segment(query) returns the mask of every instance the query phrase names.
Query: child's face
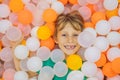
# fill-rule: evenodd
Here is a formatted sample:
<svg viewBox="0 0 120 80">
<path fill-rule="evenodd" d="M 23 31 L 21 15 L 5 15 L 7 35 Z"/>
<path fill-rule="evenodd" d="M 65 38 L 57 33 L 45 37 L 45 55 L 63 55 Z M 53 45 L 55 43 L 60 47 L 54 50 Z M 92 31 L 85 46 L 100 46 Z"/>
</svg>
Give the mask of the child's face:
<svg viewBox="0 0 120 80">
<path fill-rule="evenodd" d="M 56 40 L 59 46 L 65 53 L 66 54 L 68 55 L 73 54 L 77 52 L 79 50 L 80 46 L 78 43 L 77 38 L 79 34 L 81 31 L 78 31 L 74 29 L 70 23 L 67 23 L 65 27 L 60 31 L 58 29 L 57 35 L 57 39 Z"/>
</svg>

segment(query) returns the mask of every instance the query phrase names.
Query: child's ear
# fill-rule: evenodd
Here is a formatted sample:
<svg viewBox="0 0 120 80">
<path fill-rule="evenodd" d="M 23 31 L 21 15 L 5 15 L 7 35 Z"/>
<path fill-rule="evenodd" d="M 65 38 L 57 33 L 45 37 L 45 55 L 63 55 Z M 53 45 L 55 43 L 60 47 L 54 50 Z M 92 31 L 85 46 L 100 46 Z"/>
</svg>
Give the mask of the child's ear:
<svg viewBox="0 0 120 80">
<path fill-rule="evenodd" d="M 53 38 L 56 44 L 58 44 L 58 41 L 56 36 L 53 37 Z"/>
</svg>

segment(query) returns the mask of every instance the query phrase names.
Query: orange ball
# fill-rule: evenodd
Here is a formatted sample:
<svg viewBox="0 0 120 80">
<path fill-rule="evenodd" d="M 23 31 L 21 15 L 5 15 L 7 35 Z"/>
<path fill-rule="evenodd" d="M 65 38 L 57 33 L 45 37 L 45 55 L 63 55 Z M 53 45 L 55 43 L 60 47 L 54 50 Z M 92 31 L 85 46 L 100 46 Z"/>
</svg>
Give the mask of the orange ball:
<svg viewBox="0 0 120 80">
<path fill-rule="evenodd" d="M 29 10 L 26 9 L 21 11 L 18 13 L 18 21 L 21 22 L 21 23 L 26 25 L 31 23 L 33 19 L 33 15 L 32 14 Z"/>
<path fill-rule="evenodd" d="M 47 26 L 51 31 L 51 35 L 53 35 L 55 31 L 55 24 L 53 23 L 46 23 L 45 26 Z"/>
<path fill-rule="evenodd" d="M 42 16 L 44 21 L 48 22 L 51 23 L 49 22 L 54 22 L 56 19 L 58 15 L 55 10 L 54 10 L 50 8 L 48 9 L 47 9 L 43 12 L 43 16 Z"/>
<path fill-rule="evenodd" d="M 89 28 L 95 28 L 94 24 L 91 22 L 85 22 L 84 25 L 85 28 L 91 27 Z"/>
<path fill-rule="evenodd" d="M 73 4 L 73 5 L 78 3 L 78 0 L 69 0 L 69 3 Z"/>
<path fill-rule="evenodd" d="M 24 9 L 24 2 L 23 4 L 22 0 L 10 0 L 9 4 L 9 8 L 14 12 L 18 12 Z"/>
<path fill-rule="evenodd" d="M 58 0 L 61 2 L 65 5 L 68 3 L 68 0 Z"/>
<path fill-rule="evenodd" d="M 112 70 L 115 72 L 120 74 L 120 57 L 115 59 L 112 61 Z"/>
<path fill-rule="evenodd" d="M 41 42 L 41 46 L 45 46 L 49 48 L 51 50 L 54 48 L 55 44 L 54 40 L 50 37 L 51 38 L 49 38 L 46 40 L 41 40 L 40 44 Z"/>
<path fill-rule="evenodd" d="M 3 0 L 0 0 L 1 3 Z"/>
<path fill-rule="evenodd" d="M 106 58 L 105 54 L 102 53 L 100 59 L 96 62 L 95 62 L 97 66 L 97 67 L 101 67 L 104 66 L 107 61 Z"/>
<path fill-rule="evenodd" d="M 94 6 L 93 4 L 87 4 L 87 7 L 91 10 L 92 14 L 94 11 L 95 13 Z"/>
<path fill-rule="evenodd" d="M 113 16 L 118 16 L 118 8 L 115 9 L 110 11 L 108 10 L 106 11 L 106 15 L 108 19 L 112 17 Z"/>
<path fill-rule="evenodd" d="M 94 12 L 92 16 L 91 15 L 91 20 L 93 24 L 95 24 L 100 20 L 105 20 L 106 18 L 105 14 L 102 12 Z"/>
<path fill-rule="evenodd" d="M 105 64 L 102 69 L 103 74 L 108 77 L 113 77 L 117 75 L 117 73 L 115 73 L 112 69 L 112 65 L 111 67 L 112 63 L 109 62 Z"/>
</svg>

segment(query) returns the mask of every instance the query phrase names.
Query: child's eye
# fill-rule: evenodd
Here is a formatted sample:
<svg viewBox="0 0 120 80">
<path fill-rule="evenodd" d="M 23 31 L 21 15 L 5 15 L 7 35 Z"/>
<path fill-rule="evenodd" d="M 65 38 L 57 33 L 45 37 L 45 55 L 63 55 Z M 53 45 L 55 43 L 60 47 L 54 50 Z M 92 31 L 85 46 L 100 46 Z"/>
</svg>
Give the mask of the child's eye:
<svg viewBox="0 0 120 80">
<path fill-rule="evenodd" d="M 66 34 L 62 34 L 62 36 L 66 36 Z"/>
<path fill-rule="evenodd" d="M 72 35 L 76 37 L 79 35 L 77 34 Z"/>
</svg>

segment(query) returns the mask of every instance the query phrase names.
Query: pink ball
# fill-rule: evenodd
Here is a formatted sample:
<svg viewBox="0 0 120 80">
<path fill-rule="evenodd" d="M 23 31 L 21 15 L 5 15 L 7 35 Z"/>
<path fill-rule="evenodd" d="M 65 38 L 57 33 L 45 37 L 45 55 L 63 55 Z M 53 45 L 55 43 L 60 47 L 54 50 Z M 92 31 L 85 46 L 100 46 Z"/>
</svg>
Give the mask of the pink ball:
<svg viewBox="0 0 120 80">
<path fill-rule="evenodd" d="M 10 62 L 5 62 L 4 65 L 4 69 L 10 69 L 8 68 L 15 69 L 14 62 L 12 61 L 8 61 Z"/>
<path fill-rule="evenodd" d="M 99 0 L 86 0 L 86 2 L 88 2 L 90 4 L 95 4 L 99 2 Z"/>
<path fill-rule="evenodd" d="M 2 41 L 2 45 L 5 47 L 11 47 L 10 40 L 5 36 L 7 35 L 4 35 L 1 40 Z"/>
<path fill-rule="evenodd" d="M 11 24 L 17 25 L 18 23 L 18 18 L 16 13 L 10 13 L 9 17 L 9 21 L 13 23 Z"/>
<path fill-rule="evenodd" d="M 14 78 L 15 70 L 13 69 L 6 69 L 4 73 L 3 74 L 3 78 L 6 80 L 14 80 Z"/>
<path fill-rule="evenodd" d="M 0 66 L 0 77 L 2 77 L 4 72 L 4 67 L 2 66 L 4 65 Z"/>
<path fill-rule="evenodd" d="M 11 27 L 7 30 L 6 34 L 7 38 L 11 41 L 16 41 L 20 40 L 22 36 L 22 32 L 16 27 Z"/>
<path fill-rule="evenodd" d="M 92 14 L 90 9 L 86 6 L 83 6 L 78 9 L 78 10 L 84 19 L 84 20 L 88 20 L 91 16 L 91 14 Z"/>
<path fill-rule="evenodd" d="M 1 60 L 6 61 L 4 62 L 8 62 L 12 60 L 13 58 L 12 52 L 11 48 L 7 47 L 6 47 L 2 49 L 0 53 L 0 56 Z"/>
<path fill-rule="evenodd" d="M 76 4 L 72 6 L 71 9 L 72 11 L 77 10 L 80 8 L 80 5 Z"/>
<path fill-rule="evenodd" d="M 71 9 L 69 7 L 65 7 L 64 10 L 64 12 L 62 13 L 66 14 L 71 12 Z"/>
<path fill-rule="evenodd" d="M 78 4 L 81 6 L 84 6 L 88 4 L 87 1 L 88 0 L 78 0 Z"/>
</svg>

